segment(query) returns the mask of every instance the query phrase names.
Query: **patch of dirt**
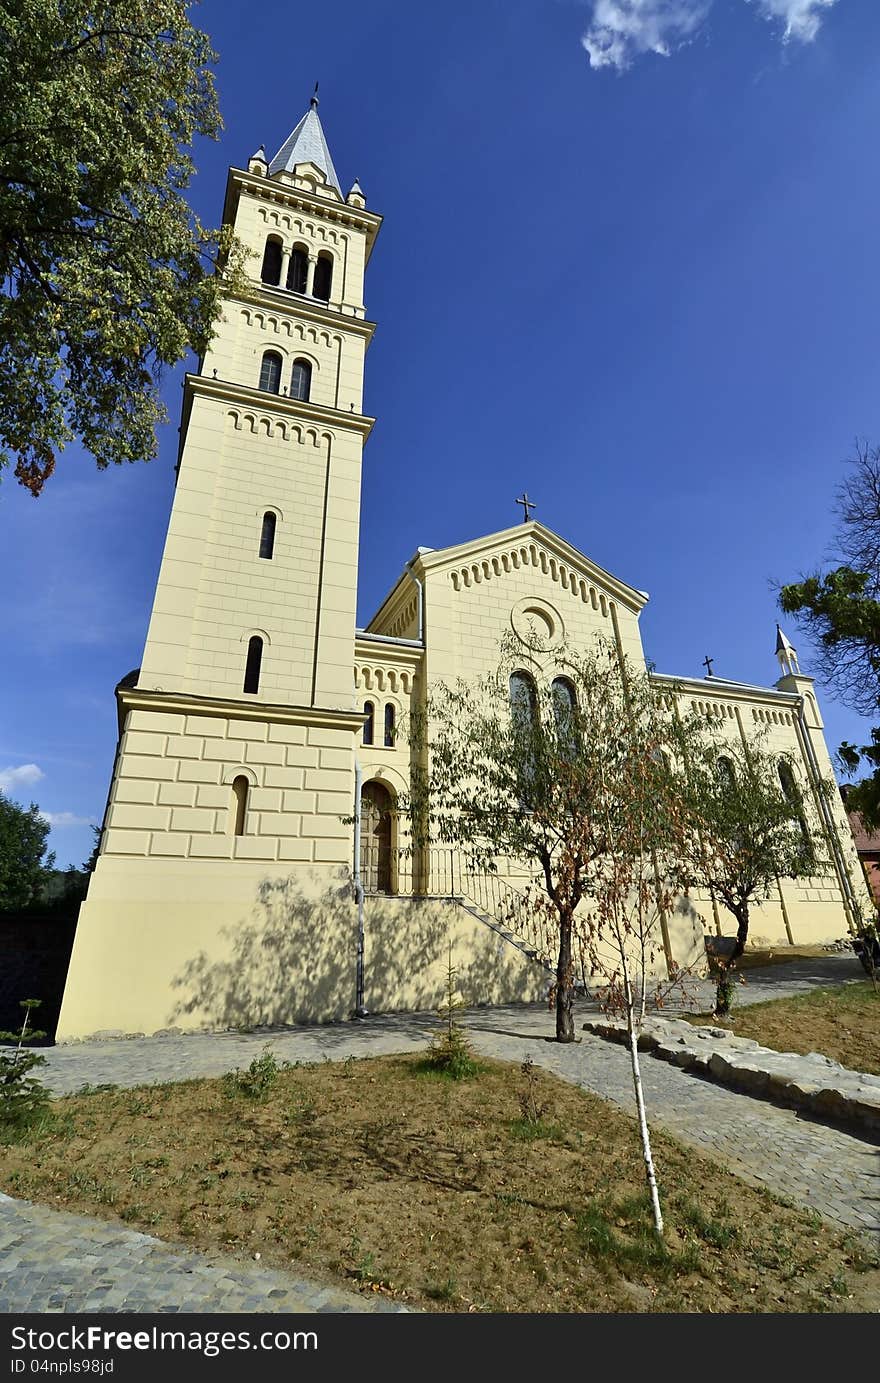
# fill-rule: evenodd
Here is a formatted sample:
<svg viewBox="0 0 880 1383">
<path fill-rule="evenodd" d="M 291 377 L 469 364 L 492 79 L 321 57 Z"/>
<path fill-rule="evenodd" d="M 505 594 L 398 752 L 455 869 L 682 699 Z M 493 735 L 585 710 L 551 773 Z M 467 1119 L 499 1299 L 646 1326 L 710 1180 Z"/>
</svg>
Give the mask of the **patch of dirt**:
<svg viewBox="0 0 880 1383">
<path fill-rule="evenodd" d="M 53 1118 L 20 1143 L 0 1148 L 0 1184 L 10 1194 L 126 1223 L 173 1242 L 260 1260 L 267 1265 L 388 1295 L 429 1310 L 516 1312 L 876 1312 L 880 1306 L 880 1263 L 856 1236 L 848 1238 L 656 1132 L 654 1143 L 668 1232 L 665 1251 L 651 1234 L 636 1121 L 599 1099 L 543 1072 L 493 1061 L 471 1080 L 453 1082 L 421 1073 L 414 1058 L 392 1057 L 275 1069 L 266 1056 L 257 1078 L 241 1080 L 204 1080 L 72 1096 L 53 1103 Z"/>
<path fill-rule="evenodd" d="M 802 995 L 745 1006 L 736 1007 L 736 991 L 730 1019 L 718 1020 L 707 1014 L 687 1016 L 692 1023 L 728 1026 L 738 1036 L 751 1038 L 774 1050 L 801 1053 L 818 1052 L 853 1070 L 880 1075 L 880 993 L 875 993 L 870 981 L 814 989 Z"/>
<path fill-rule="evenodd" d="M 788 963 L 798 959 L 812 959 L 829 956 L 829 953 L 823 945 L 787 945 L 783 947 L 748 947 L 737 962 L 737 969 L 744 970 Z"/>
</svg>

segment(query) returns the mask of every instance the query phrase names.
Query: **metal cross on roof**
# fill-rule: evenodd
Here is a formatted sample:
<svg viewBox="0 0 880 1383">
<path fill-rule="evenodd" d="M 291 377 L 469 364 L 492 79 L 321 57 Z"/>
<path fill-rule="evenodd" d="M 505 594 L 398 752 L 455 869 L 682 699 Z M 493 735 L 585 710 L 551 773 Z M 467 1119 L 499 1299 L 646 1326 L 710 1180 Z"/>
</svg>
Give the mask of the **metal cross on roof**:
<svg viewBox="0 0 880 1383">
<path fill-rule="evenodd" d="M 713 676 L 712 665 L 715 660 L 707 655 L 703 660 L 703 664 L 707 669 L 706 676 L 709 677 Z"/>
<path fill-rule="evenodd" d="M 528 522 L 530 518 L 530 510 L 536 508 L 536 503 L 529 499 L 526 490 L 523 495 L 516 499 L 515 503 L 523 505 L 524 513 L 523 522 Z"/>
</svg>

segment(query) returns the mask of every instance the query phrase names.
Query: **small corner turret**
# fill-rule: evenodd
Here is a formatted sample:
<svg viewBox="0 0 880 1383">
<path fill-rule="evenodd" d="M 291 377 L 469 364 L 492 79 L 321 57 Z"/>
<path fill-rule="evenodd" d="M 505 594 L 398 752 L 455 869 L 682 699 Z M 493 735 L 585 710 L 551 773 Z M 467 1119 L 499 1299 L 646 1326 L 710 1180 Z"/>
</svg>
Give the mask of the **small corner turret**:
<svg viewBox="0 0 880 1383">
<path fill-rule="evenodd" d="M 783 677 L 802 675 L 799 666 L 796 649 L 790 642 L 778 623 L 776 627 L 777 634 L 775 652 Z"/>
<path fill-rule="evenodd" d="M 249 173 L 264 177 L 268 175 L 268 163 L 265 152 L 265 147 L 261 144 L 257 151 L 251 155 L 247 167 Z"/>
</svg>

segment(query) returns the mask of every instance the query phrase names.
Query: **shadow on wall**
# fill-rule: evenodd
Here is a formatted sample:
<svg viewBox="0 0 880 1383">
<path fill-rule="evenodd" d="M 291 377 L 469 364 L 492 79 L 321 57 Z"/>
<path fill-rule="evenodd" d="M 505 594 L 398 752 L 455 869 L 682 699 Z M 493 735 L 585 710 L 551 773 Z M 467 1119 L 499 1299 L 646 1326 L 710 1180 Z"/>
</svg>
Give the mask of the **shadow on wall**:
<svg viewBox="0 0 880 1383">
<path fill-rule="evenodd" d="M 172 1023 L 195 1014 L 197 1022 L 215 1028 L 274 1026 L 299 1022 L 332 1021 L 349 1016 L 355 1005 L 357 918 L 350 882 L 344 881 L 306 893 L 299 879 L 262 880 L 250 918 L 220 930 L 225 955 L 213 957 L 203 950 L 191 959 L 171 983 L 179 995 L 172 1014 Z"/>
<path fill-rule="evenodd" d="M 401 899 L 387 900 L 369 900 L 366 915 L 366 1003 L 372 1011 L 421 1011 L 437 1008 L 446 998 L 450 940 L 457 989 L 467 1005 L 507 1003 L 543 999 L 552 980 L 549 973 L 453 903 Z"/>
</svg>

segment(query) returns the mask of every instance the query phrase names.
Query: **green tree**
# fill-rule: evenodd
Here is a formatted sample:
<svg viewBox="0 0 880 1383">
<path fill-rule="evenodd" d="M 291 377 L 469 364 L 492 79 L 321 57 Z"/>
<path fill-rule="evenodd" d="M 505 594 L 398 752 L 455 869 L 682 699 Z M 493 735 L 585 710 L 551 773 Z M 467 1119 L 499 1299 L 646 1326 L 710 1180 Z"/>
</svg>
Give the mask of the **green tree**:
<svg viewBox="0 0 880 1383">
<path fill-rule="evenodd" d="M 780 880 L 814 876 L 824 864 L 821 839 L 810 827 L 804 796 L 789 766 L 780 774 L 780 761 L 759 740 L 747 747 L 726 740 L 721 744 L 690 745 L 679 754 L 686 829 L 678 845 L 680 853 L 679 871 L 682 884 L 705 888 L 734 917 L 737 927 L 732 953 L 716 958 L 716 1012 L 721 1016 L 729 1012 L 734 970 L 748 939 L 752 908 L 769 898 Z"/>
<path fill-rule="evenodd" d="M 816 572 L 781 588 L 778 601 L 785 612 L 796 616 L 818 650 L 817 672 L 843 703 L 865 716 L 875 716 L 880 708 L 880 450 L 857 442 L 850 472 L 837 491 L 838 528 L 833 568 Z M 880 727 L 873 727 L 868 745 L 841 744 L 838 754 L 847 771 L 856 773 L 860 766 L 869 769 L 869 775 L 856 785 L 847 800 L 848 809 L 860 811 L 868 828 L 880 828 Z"/>
<path fill-rule="evenodd" d="M 585 970 L 590 925 L 610 922 L 613 901 L 624 934 L 622 894 L 637 876 L 635 863 L 667 848 L 670 826 L 667 785 L 669 778 L 660 748 L 669 740 L 669 716 L 647 678 L 631 671 L 623 677 L 616 650 L 607 646 L 582 654 L 566 648 L 544 653 L 537 641 L 531 650 L 511 641 L 503 646 L 501 666 L 477 683 L 437 687 L 417 738 L 425 741 L 424 770 L 415 776 L 412 800 L 407 804 L 415 842 L 441 842 L 459 848 L 473 869 L 494 873 L 509 860 L 535 880 L 529 894 L 534 911 L 547 921 L 556 940 L 555 1008 L 557 1041 L 574 1041 L 573 1004 L 576 977 Z M 640 807 L 635 844 L 631 809 L 637 791 Z"/>
<path fill-rule="evenodd" d="M 228 233 L 203 229 L 182 196 L 194 169 L 189 150 L 195 135 L 216 137 L 221 126 L 210 65 L 216 59 L 207 37 L 189 23 L 187 0 L 0 0 L 0 467 L 14 461 L 16 477 L 37 496 L 65 444 L 77 436 L 101 466 L 155 456 L 155 426 L 167 417 L 158 392 L 161 371 L 191 350 L 203 355 L 219 312 L 222 264 L 234 280 L 241 270 L 241 252 Z"/>
<path fill-rule="evenodd" d="M 54 865 L 54 854 L 45 855 L 50 827 L 35 804 L 26 809 L 0 793 L 0 911 L 24 908 L 36 900 Z"/>
</svg>

